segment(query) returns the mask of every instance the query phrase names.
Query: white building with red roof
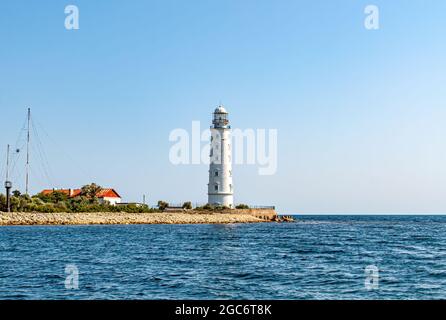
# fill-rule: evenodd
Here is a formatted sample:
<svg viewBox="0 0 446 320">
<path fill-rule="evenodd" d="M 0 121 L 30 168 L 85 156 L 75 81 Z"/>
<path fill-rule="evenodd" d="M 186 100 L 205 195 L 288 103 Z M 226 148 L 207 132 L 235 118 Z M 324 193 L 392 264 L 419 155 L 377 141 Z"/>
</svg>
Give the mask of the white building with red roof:
<svg viewBox="0 0 446 320">
<path fill-rule="evenodd" d="M 115 205 L 121 203 L 122 198 L 121 197 L 114 189 L 110 188 L 102 188 L 97 192 L 96 196 L 98 199 L 100 203 L 108 203 L 112 205 Z M 41 191 L 41 194 L 46 195 L 48 195 L 54 192 L 58 192 L 66 194 L 69 198 L 73 198 L 77 197 L 81 195 L 81 189 L 49 189 Z"/>
</svg>

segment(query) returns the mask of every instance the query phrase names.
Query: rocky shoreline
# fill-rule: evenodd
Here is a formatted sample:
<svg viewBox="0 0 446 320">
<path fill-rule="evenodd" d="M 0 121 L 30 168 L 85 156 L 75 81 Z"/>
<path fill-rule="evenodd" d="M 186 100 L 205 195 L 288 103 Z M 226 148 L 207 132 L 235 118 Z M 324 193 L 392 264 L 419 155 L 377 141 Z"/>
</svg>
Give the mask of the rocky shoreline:
<svg viewBox="0 0 446 320">
<path fill-rule="evenodd" d="M 175 212 L 137 213 L 122 213 L 124 212 L 110 213 L 99 212 L 93 213 L 23 213 L 19 212 L 7 213 L 0 213 L 0 226 L 31 225 L 96 225 L 137 224 L 220 224 L 243 223 L 254 223 L 279 221 L 276 214 L 259 215 L 254 213 L 237 211 L 233 213 L 200 212 L 191 210 L 193 211 Z"/>
</svg>

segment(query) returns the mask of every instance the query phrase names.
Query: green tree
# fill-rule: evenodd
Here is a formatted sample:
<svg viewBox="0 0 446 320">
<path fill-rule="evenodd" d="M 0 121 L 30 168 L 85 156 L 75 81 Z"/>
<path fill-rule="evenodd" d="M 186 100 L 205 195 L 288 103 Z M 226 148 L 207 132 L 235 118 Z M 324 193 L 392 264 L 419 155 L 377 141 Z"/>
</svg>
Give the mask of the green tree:
<svg viewBox="0 0 446 320">
<path fill-rule="evenodd" d="M 189 200 L 188 202 L 183 203 L 182 208 L 185 209 L 189 210 L 192 209 L 192 204 Z"/>
<path fill-rule="evenodd" d="M 5 195 L 0 193 L 0 211 L 3 212 L 7 211 L 6 208 L 6 197 Z"/>
<path fill-rule="evenodd" d="M 67 194 L 59 191 L 54 191 L 51 195 L 52 202 L 55 203 L 63 202 L 67 201 L 69 197 L 68 196 Z"/>
<path fill-rule="evenodd" d="M 83 196 L 87 197 L 90 201 L 92 203 L 97 203 L 97 194 L 101 191 L 102 187 L 94 183 L 91 183 L 91 184 L 83 186 L 81 189 L 81 196 Z"/>
<path fill-rule="evenodd" d="M 16 197 L 20 197 L 21 196 L 21 192 L 18 190 L 14 190 L 12 193 L 13 196 Z"/>
<path fill-rule="evenodd" d="M 163 201 L 159 200 L 161 201 L 158 201 L 158 206 L 159 210 L 163 211 L 170 205 L 167 202 Z"/>
</svg>

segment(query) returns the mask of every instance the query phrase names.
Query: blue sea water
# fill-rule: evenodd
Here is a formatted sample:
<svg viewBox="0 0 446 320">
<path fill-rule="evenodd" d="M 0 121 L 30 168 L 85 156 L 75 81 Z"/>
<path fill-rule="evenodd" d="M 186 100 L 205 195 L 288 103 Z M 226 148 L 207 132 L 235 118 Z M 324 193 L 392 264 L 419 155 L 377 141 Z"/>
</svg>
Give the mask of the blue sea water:
<svg viewBox="0 0 446 320">
<path fill-rule="evenodd" d="M 446 216 L 299 216 L 294 223 L 277 223 L 214 225 L 152 225 L 110 226 L 50 226 L 0 227 L 0 299 L 446 299 Z M 66 289 L 66 265 L 73 265 L 79 270 L 78 289 Z M 366 287 L 365 268 L 370 265 L 376 266 L 379 272 L 372 289 Z"/>
</svg>

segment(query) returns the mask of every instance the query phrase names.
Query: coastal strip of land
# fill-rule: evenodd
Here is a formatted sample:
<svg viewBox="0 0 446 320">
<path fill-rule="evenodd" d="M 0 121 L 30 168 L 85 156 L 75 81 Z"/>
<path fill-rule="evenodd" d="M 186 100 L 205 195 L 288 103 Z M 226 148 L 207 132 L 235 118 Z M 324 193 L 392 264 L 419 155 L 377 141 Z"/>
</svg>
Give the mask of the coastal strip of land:
<svg viewBox="0 0 446 320">
<path fill-rule="evenodd" d="M 139 224 L 223 224 L 268 222 L 279 221 L 277 215 L 274 211 L 270 212 L 253 212 L 238 210 L 230 213 L 220 212 L 206 212 L 190 210 L 192 211 L 176 212 L 136 213 L 132 213 L 116 212 L 112 213 L 106 212 L 84 213 L 24 213 L 20 212 L 4 213 L 0 213 L 0 226 L 31 225 L 96 225 Z"/>
</svg>

